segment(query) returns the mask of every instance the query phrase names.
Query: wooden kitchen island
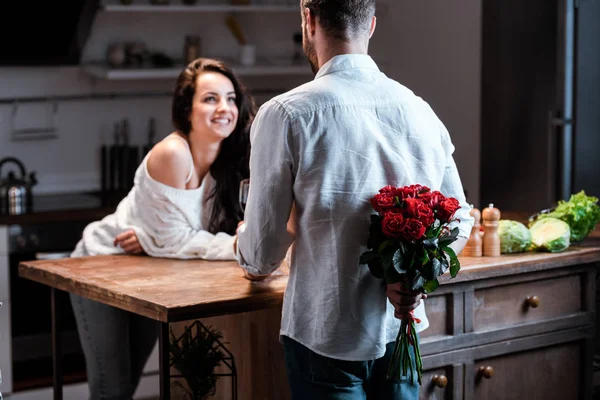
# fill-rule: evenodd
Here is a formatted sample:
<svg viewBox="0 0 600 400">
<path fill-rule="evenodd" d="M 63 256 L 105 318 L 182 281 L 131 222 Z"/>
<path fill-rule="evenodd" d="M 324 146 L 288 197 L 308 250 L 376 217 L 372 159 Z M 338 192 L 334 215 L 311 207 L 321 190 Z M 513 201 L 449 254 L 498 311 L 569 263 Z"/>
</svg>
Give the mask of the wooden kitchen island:
<svg viewBox="0 0 600 400">
<path fill-rule="evenodd" d="M 535 253 L 476 258 L 461 257 L 462 270 L 455 279 L 444 279 L 440 288 L 425 301 L 430 326 L 422 335 L 421 346 L 425 372 L 420 399 L 590 399 L 592 390 L 592 364 L 594 348 L 596 271 L 600 260 L 600 237 L 589 237 L 581 244 L 557 254 Z M 50 286 L 55 290 L 71 292 L 160 321 L 161 398 L 169 399 L 168 336 L 169 323 L 231 314 L 229 325 L 240 321 L 237 328 L 257 313 L 271 312 L 278 317 L 287 279 L 287 268 L 283 267 L 263 282 L 251 282 L 245 279 L 239 266 L 234 262 L 187 261 L 123 255 L 25 262 L 20 265 L 19 276 Z M 252 358 L 250 367 L 257 372 L 253 379 L 272 379 L 265 371 L 284 370 L 281 348 L 252 349 L 252 342 L 237 345 L 246 349 L 242 354 L 233 352 L 239 362 L 240 357 Z M 278 324 L 271 323 L 252 327 L 253 332 L 240 332 L 235 340 L 264 336 L 277 337 Z M 279 382 L 277 393 L 259 397 L 275 400 L 290 399 L 285 382 Z M 239 399 L 257 399 L 250 385 L 240 385 Z M 268 345 L 281 347 L 275 340 Z M 224 339 L 236 346 L 226 334 Z"/>
</svg>

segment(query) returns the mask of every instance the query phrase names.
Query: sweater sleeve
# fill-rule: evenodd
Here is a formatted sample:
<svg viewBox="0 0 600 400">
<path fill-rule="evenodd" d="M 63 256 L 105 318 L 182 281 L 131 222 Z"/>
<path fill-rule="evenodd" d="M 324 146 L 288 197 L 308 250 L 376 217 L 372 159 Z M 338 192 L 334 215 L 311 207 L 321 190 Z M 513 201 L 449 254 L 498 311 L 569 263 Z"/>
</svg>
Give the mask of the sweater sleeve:
<svg viewBox="0 0 600 400">
<path fill-rule="evenodd" d="M 236 260 L 233 250 L 234 236 L 221 232 L 214 234 L 204 230 L 193 228 L 193 224 L 189 221 L 183 211 L 183 207 L 189 207 L 200 213 L 201 204 L 190 204 L 180 199 L 173 199 L 173 195 L 167 190 L 141 190 L 135 205 L 135 210 L 129 210 L 137 214 L 134 219 L 136 223 L 135 230 L 141 245 L 148 255 L 158 257 L 185 259 L 199 258 L 210 260 Z"/>
</svg>

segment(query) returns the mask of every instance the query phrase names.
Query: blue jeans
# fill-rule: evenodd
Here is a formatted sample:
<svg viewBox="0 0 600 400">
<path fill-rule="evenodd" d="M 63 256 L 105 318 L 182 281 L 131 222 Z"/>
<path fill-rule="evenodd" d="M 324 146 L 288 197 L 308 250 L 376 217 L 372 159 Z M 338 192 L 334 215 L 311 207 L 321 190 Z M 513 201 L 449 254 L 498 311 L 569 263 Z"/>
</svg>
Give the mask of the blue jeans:
<svg viewBox="0 0 600 400">
<path fill-rule="evenodd" d="M 150 319 L 70 293 L 71 304 L 73 308 L 82 347 L 85 355 L 88 384 L 92 400 L 131 400 L 139 383 L 146 362 L 152 351 L 158 336 L 158 323 Z"/>
<path fill-rule="evenodd" d="M 385 355 L 379 359 L 367 361 L 348 361 L 338 360 L 322 356 L 312 351 L 289 337 L 283 336 L 284 351 L 290 387 L 293 400 L 418 400 L 419 392 L 419 386 L 417 382 L 411 382 L 408 378 L 397 383 L 386 381 L 385 377 L 387 372 L 388 364 L 394 348 L 394 343 L 388 343 Z"/>
</svg>

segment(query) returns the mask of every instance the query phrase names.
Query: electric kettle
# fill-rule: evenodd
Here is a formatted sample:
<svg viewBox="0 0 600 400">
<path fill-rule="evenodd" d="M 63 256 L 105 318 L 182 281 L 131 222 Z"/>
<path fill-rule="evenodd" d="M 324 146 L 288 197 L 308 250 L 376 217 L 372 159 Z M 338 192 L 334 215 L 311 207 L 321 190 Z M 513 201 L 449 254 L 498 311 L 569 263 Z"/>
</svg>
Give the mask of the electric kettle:
<svg viewBox="0 0 600 400">
<path fill-rule="evenodd" d="M 14 215 L 23 214 L 31 210 L 32 200 L 32 188 L 37 182 L 35 172 L 31 172 L 28 176 L 22 162 L 13 157 L 6 157 L 0 161 L 0 213 Z M 2 166 L 10 163 L 14 164 L 18 167 L 20 174 L 20 178 L 16 177 L 13 171 L 9 172 L 6 177 L 2 176 Z"/>
</svg>

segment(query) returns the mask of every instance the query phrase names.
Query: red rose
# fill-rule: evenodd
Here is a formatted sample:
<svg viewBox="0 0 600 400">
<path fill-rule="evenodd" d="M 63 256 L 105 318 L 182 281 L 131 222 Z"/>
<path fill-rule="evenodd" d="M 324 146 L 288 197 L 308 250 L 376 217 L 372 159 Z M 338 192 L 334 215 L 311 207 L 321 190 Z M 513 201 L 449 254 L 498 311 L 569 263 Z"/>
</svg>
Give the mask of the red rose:
<svg viewBox="0 0 600 400">
<path fill-rule="evenodd" d="M 455 213 L 460 207 L 459 201 L 454 198 L 447 198 L 439 204 L 437 211 L 437 216 L 439 220 L 443 223 L 449 222 L 453 218 Z"/>
<path fill-rule="evenodd" d="M 387 185 L 379 190 L 379 193 L 382 194 L 389 194 L 396 195 L 397 193 L 397 188 L 394 187 L 390 185 Z"/>
<path fill-rule="evenodd" d="M 398 189 L 400 197 L 403 199 L 410 198 L 416 198 L 423 193 L 430 191 L 430 189 L 426 186 L 424 186 L 416 184 L 416 185 L 405 186 L 401 188 Z"/>
<path fill-rule="evenodd" d="M 438 191 L 430 191 L 422 194 L 419 198 L 423 200 L 423 202 L 433 209 L 436 209 L 442 201 L 444 201 L 446 198 L 443 194 Z"/>
<path fill-rule="evenodd" d="M 383 212 L 392 208 L 395 206 L 396 200 L 394 193 L 380 193 L 382 194 L 377 194 L 372 198 L 371 203 L 376 212 Z"/>
<path fill-rule="evenodd" d="M 401 237 L 403 233 L 403 224 L 404 218 L 401 214 L 394 212 L 386 212 L 382 221 L 382 230 L 385 235 L 389 237 L 394 238 Z"/>
<path fill-rule="evenodd" d="M 421 239 L 425 233 L 426 229 L 422 222 L 417 219 L 411 218 L 407 218 L 402 225 L 402 236 L 405 240 L 409 241 L 413 241 Z"/>
<path fill-rule="evenodd" d="M 423 223 L 426 228 L 433 224 L 434 220 L 434 214 L 432 209 L 420 199 L 408 198 L 404 200 L 405 217 L 409 218 L 413 218 L 417 219 Z"/>
</svg>

